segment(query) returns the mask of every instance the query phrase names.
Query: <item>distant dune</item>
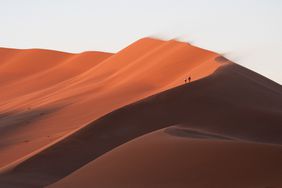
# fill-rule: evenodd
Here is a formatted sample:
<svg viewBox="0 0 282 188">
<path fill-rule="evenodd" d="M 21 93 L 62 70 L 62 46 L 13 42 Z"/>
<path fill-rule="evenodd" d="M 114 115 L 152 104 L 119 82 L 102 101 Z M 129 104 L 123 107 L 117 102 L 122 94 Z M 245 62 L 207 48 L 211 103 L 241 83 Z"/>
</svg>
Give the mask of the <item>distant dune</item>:
<svg viewBox="0 0 282 188">
<path fill-rule="evenodd" d="M 0 48 L 0 83 L 2 92 L 0 94 L 0 168 L 0 187 L 80 187 L 190 187 L 194 188 L 207 187 L 277 187 L 282 186 L 282 140 L 282 86 L 258 74 L 236 64 L 216 53 L 174 40 L 164 41 L 145 37 L 115 54 L 100 52 L 87 52 L 76 54 L 40 49 L 22 50 Z M 192 83 L 185 83 L 189 76 Z"/>
</svg>

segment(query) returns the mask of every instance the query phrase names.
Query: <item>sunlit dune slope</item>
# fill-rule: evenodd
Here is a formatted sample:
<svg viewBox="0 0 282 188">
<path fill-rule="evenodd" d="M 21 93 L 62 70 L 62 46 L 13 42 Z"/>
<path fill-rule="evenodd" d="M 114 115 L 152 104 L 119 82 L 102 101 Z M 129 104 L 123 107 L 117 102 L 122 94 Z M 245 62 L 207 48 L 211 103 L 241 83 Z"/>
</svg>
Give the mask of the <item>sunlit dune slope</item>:
<svg viewBox="0 0 282 188">
<path fill-rule="evenodd" d="M 99 52 L 89 52 L 74 54 L 39 49 L 23 50 L 1 49 L 0 53 L 6 55 L 1 55 L 0 70 L 1 79 L 0 108 L 1 135 L 0 146 L 0 167 L 9 166 L 25 159 L 37 152 L 37 150 L 70 133 L 84 126 L 90 122 L 116 109 L 146 97 L 182 84 L 187 77 L 191 76 L 193 81 L 206 76 L 210 74 L 223 64 L 214 60 L 220 55 L 215 53 L 189 45 L 189 44 L 173 40 L 165 41 L 148 38 L 144 38 L 132 44 L 126 48 L 115 54 Z"/>
<path fill-rule="evenodd" d="M 267 166 L 267 160 L 276 160 L 276 156 L 282 155 L 280 149 L 282 129 L 282 96 L 281 86 L 253 72 L 231 62 L 220 67 L 215 73 L 200 80 L 180 86 L 145 99 L 117 110 L 93 122 L 56 144 L 24 161 L 9 172 L 2 176 L 1 183 L 12 187 L 17 185 L 26 186 L 30 185 L 39 186 L 48 185 L 59 180 L 69 174 L 75 172 L 61 181 L 56 185 L 69 185 L 69 181 L 77 185 L 82 179 L 81 185 L 103 185 L 105 180 L 87 179 L 89 174 L 82 178 L 85 169 L 91 169 L 87 173 L 99 174 L 100 161 L 96 169 L 92 167 L 98 157 L 102 164 L 117 154 L 111 154 L 111 150 L 122 144 L 127 148 L 127 142 L 145 134 L 173 125 L 177 125 L 184 129 L 168 131 L 171 136 L 163 138 L 165 143 L 176 136 L 182 139 L 194 137 L 205 137 L 204 141 L 183 141 L 183 147 L 196 147 L 195 143 L 200 143 L 200 147 L 214 146 L 222 143 L 222 147 L 219 152 L 232 154 L 237 152 L 239 146 L 250 148 L 254 145 L 254 154 L 267 151 L 268 145 L 272 153 L 266 154 L 265 158 L 252 163 L 251 168 L 260 162 Z M 280 163 L 275 169 L 272 162 L 269 168 L 273 167 L 272 176 L 278 180 Z M 251 177 L 249 182 L 254 183 L 251 179 L 261 177 L 264 173 L 259 173 Z M 127 183 L 122 180 L 111 182 L 121 186 Z M 118 169 L 111 169 L 117 165 L 113 160 L 108 169 L 114 171 Z M 252 156 L 250 152 L 243 164 L 248 164 Z M 115 180 L 114 172 L 109 173 L 108 179 Z M 198 153 L 209 157 L 210 151 Z M 125 175 L 136 172 L 125 169 Z M 224 170 L 232 170 L 232 166 L 227 165 Z M 241 157 L 239 153 L 228 161 L 236 160 L 236 156 Z M 175 142 L 171 142 L 167 152 L 171 149 Z M 207 173 L 202 176 L 210 181 Z M 242 168 L 238 168 L 236 173 L 245 170 Z M 165 148 L 159 152 L 161 154 L 166 152 Z M 164 161 L 171 166 L 172 161 Z M 245 172 L 252 172 L 257 169 L 251 169 Z M 106 168 L 100 172 L 106 174 Z M 139 163 L 133 159 L 132 164 Z M 194 155 L 191 160 L 198 159 Z M 122 175 L 124 169 L 119 169 Z M 107 157 L 103 160 L 105 152 Z M 156 178 L 166 177 L 161 175 Z M 215 140 L 221 139 L 217 142 L 212 142 Z M 139 168 L 141 164 L 135 164 Z M 208 165 L 212 162 L 207 160 Z M 266 183 L 271 181 L 267 178 Z M 226 150 L 230 147 L 232 151 Z M 228 185 L 223 182 L 221 185 Z M 147 149 L 143 148 L 140 152 Z M 154 182 L 150 181 L 148 185 Z M 87 165 L 80 169 L 83 165 Z"/>
<path fill-rule="evenodd" d="M 58 65 L 62 61 L 67 58 L 73 55 L 73 54 L 49 50 L 33 49 L 24 50 L 14 49 L 0 48 L 0 71 L 1 87 L 7 84 L 11 84 L 16 81 L 29 77 L 33 75 L 54 67 Z"/>
<path fill-rule="evenodd" d="M 101 52 L 85 52 L 78 54 L 73 54 L 55 51 L 48 50 L 34 49 L 29 50 L 14 50 L 15 53 L 13 55 L 9 55 L 9 57 L 0 67 L 1 77 L 1 81 L 6 81 L 3 83 L 1 83 L 1 87 L 6 89 L 4 93 L 1 93 L 1 97 L 6 100 L 11 99 L 13 100 L 17 97 L 32 93 L 33 92 L 37 92 L 53 86 L 59 83 L 68 79 L 71 79 L 77 75 L 82 73 L 97 65 L 99 63 L 112 55 L 113 54 Z M 13 49 L 9 49 L 9 51 L 13 51 Z"/>
</svg>

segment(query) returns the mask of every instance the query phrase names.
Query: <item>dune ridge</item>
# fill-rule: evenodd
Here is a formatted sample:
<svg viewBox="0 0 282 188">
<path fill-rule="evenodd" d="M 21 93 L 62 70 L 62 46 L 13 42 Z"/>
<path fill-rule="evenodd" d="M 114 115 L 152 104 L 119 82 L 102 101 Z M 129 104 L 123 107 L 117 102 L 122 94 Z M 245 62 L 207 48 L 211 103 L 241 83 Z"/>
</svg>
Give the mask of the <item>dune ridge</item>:
<svg viewBox="0 0 282 188">
<path fill-rule="evenodd" d="M 281 187 L 282 164 L 280 160 L 282 156 L 282 149 L 281 145 L 258 144 L 254 142 L 236 141 L 209 137 L 201 138 L 201 131 L 197 132 L 199 137 L 189 136 L 184 137 L 180 136 L 172 136 L 165 133 L 166 129 L 160 129 L 122 145 L 105 154 L 64 178 L 58 182 L 48 187 L 53 188 L 67 187 L 72 188 L 82 186 L 87 188 L 94 187 L 108 188 L 113 187 L 134 187 L 138 188 L 145 187 L 191 187 L 195 188 L 210 187 L 227 187 L 231 188 L 264 187 Z"/>
<path fill-rule="evenodd" d="M 1 135 L 0 150 L 6 157 L 1 156 L 2 167 L 0 177 L 0 186 L 9 188 L 20 187 L 119 187 L 235 187 L 281 187 L 281 164 L 279 159 L 282 155 L 281 145 L 282 123 L 282 86 L 258 74 L 232 62 L 216 53 L 173 40 L 167 41 L 145 38 L 130 45 L 116 54 L 95 53 L 96 60 L 91 64 L 92 57 L 88 58 L 90 67 L 82 68 L 80 73 L 75 67 L 74 73 L 66 70 L 69 64 L 83 63 L 79 60 L 83 53 L 75 58 L 71 57 L 50 69 L 43 71 L 41 84 L 36 83 L 37 73 L 24 80 L 13 81 L 13 85 L 3 85 L 7 92 L 1 95 L 5 100 L 1 101 L 0 108 L 3 113 L 0 117 L 0 122 L 5 122 L 6 133 Z M 65 70 L 67 77 L 59 77 L 60 82 L 55 84 L 43 75 L 55 71 L 58 75 Z M 34 85 L 18 94 L 8 95 L 12 88 L 16 91 L 24 81 Z M 188 76 L 192 76 L 192 82 L 188 84 L 183 83 Z M 28 138 L 27 142 L 19 144 L 19 140 Z M 9 59 L 9 53 L 4 59 Z M 19 123 L 15 124 L 15 118 Z"/>
<path fill-rule="evenodd" d="M 267 146 L 278 145 L 272 147 L 279 148 L 282 142 L 281 137 L 282 128 L 281 107 L 279 101 L 282 101 L 281 94 L 281 87 L 277 84 L 266 79 L 238 65 L 231 63 L 220 68 L 212 75 L 198 81 L 183 85 L 145 99 L 117 110 L 101 118 L 40 153 L 20 164 L 5 176 L 3 182 L 9 182 L 10 177 L 15 182 L 22 185 L 26 182 L 39 186 L 34 180 L 40 178 L 40 185 L 44 185 L 49 184 L 72 172 L 75 172 L 58 183 L 58 187 L 66 187 L 80 184 L 86 186 L 103 186 L 105 182 L 97 180 L 87 179 L 88 175 L 82 177 L 80 173 L 84 174 L 84 169 L 88 169 L 88 164 L 93 167 L 97 158 L 103 162 L 103 153 L 110 152 L 105 156 L 111 156 L 111 150 L 122 144 L 126 147 L 127 142 L 140 136 L 169 126 L 176 125 L 186 128 L 199 130 L 197 132 L 207 132 L 211 135 L 216 135 L 234 143 L 240 145 L 265 145 L 263 152 L 267 151 Z M 112 181 L 113 185 L 106 184 L 110 187 L 122 187 L 126 185 L 127 181 Z M 207 142 L 213 144 L 217 139 L 207 138 Z M 90 173 L 97 173 L 90 166 Z M 244 93 L 235 93 L 236 90 L 244 91 Z M 280 176 L 273 172 L 276 178 L 280 178 Z M 247 94 L 252 98 L 243 98 Z M 242 187 L 251 185 L 242 183 Z M 130 171 L 125 171 L 124 174 L 130 174 Z M 78 156 L 71 154 L 80 152 Z M 220 141 L 224 146 L 226 141 Z M 114 169 L 109 168 L 109 170 L 114 172 Z M 253 176 L 253 179 L 258 178 L 258 176 Z M 184 184 L 189 186 L 189 181 Z M 121 160 L 116 162 L 123 164 Z M 82 169 L 76 169 L 85 165 Z M 98 165 L 98 169 L 104 168 Z M 237 160 L 235 156 L 232 160 Z M 280 166 L 277 164 L 278 171 Z M 97 170 L 98 175 L 101 171 Z M 151 184 L 158 183 L 153 181 Z M 225 148 L 222 152 L 226 152 Z M 28 178 L 25 174 L 29 174 Z"/>
<path fill-rule="evenodd" d="M 220 65 L 213 60 L 218 54 L 192 46 L 186 43 L 175 41 L 165 41 L 148 38 L 144 38 L 132 44 L 115 54 L 100 52 L 88 52 L 77 54 L 73 54 L 54 51 L 37 49 L 23 50 L 1 49 L 1 53 L 8 51 L 0 67 L 0 75 L 6 78 L 1 85 L 0 102 L 0 108 L 5 124 L 5 133 L 1 134 L 0 147 L 1 145 L 0 168 L 31 153 L 69 133 L 110 112 L 125 105 L 181 84 L 188 75 L 192 75 L 193 81 L 211 73 Z M 43 113 L 37 113 L 41 110 L 55 108 L 59 109 Z M 202 74 L 198 69 L 193 76 L 195 68 L 201 65 Z M 17 122 L 15 117 L 21 117 L 21 123 Z M 205 69 L 204 63 L 211 61 L 206 65 L 210 69 Z M 37 118 L 30 118 L 29 114 L 34 114 Z M 177 66 L 177 72 L 172 68 Z M 10 69 L 14 72 L 6 72 Z"/>
</svg>

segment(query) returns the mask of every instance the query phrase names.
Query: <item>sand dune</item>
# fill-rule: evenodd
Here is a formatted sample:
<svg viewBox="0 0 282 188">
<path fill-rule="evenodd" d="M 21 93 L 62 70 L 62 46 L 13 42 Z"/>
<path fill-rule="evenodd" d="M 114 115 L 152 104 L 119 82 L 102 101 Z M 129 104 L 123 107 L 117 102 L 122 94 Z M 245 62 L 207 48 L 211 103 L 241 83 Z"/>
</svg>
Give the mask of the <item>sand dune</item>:
<svg viewBox="0 0 282 188">
<path fill-rule="evenodd" d="M 6 84 L 10 84 L 21 79 L 25 78 L 38 73 L 47 69 L 49 69 L 59 64 L 59 62 L 68 57 L 72 55 L 67 53 L 48 50 L 33 49 L 23 50 L 10 49 L 0 48 L 1 58 L 1 64 L 0 68 L 1 74 L 1 86 Z"/>
<path fill-rule="evenodd" d="M 57 54 L 56 59 L 49 62 L 48 68 L 35 66 L 35 71 L 18 69 L 23 79 L 7 79 L 3 81 L 4 92 L 0 94 L 1 125 L 0 158 L 1 172 L 0 185 L 4 187 L 41 187 L 49 185 L 53 187 L 94 187 L 208 187 L 277 187 L 281 185 L 281 164 L 278 159 L 282 156 L 281 146 L 282 142 L 282 87 L 262 76 L 240 66 L 215 53 L 173 40 L 165 41 L 148 38 L 143 38 L 115 54 L 92 52 L 76 54 L 48 51 Z M 22 54 L 22 50 L 1 49 L 0 54 L 5 53 L 0 64 L 0 71 L 5 72 L 7 66 L 16 66 L 17 62 L 13 60 L 16 53 Z M 192 82 L 184 85 L 184 78 L 192 76 Z M 216 151 L 221 155 L 215 156 Z"/>
<path fill-rule="evenodd" d="M 9 184 L 32 185 L 40 186 L 48 184 L 57 180 L 93 160 L 100 156 L 118 146 L 146 133 L 173 125 L 177 125 L 192 129 L 196 129 L 236 141 L 267 145 L 276 144 L 278 145 L 282 143 L 281 136 L 282 131 L 281 106 L 281 88 L 276 84 L 258 75 L 235 64 L 230 64 L 222 67 L 214 74 L 201 80 L 175 88 L 160 94 L 155 95 L 136 103 L 117 110 L 90 124 L 86 127 L 53 146 L 29 159 L 19 165 L 9 173 L 7 173 L 2 181 Z M 246 95 L 252 97 L 241 97 Z M 75 153 L 79 153 L 79 155 L 72 155 Z M 245 91 L 243 93 L 236 91 Z"/>
<path fill-rule="evenodd" d="M 50 187 L 55 188 L 66 187 L 70 188 L 81 187 L 119 188 L 132 187 L 140 188 L 149 187 L 184 187 L 182 188 L 191 187 L 195 188 L 212 187 L 244 188 L 255 187 L 280 187 L 282 175 L 282 147 L 277 145 L 260 144 L 234 140 L 210 137 L 206 137 L 206 132 L 202 135 L 199 131 L 197 136 L 192 136 L 186 135 L 186 137 L 166 134 L 164 130 L 159 130 L 136 139 L 119 147 L 88 164 L 62 180 Z"/>
<path fill-rule="evenodd" d="M 0 109 L 3 121 L 1 128 L 6 130 L 1 134 L 0 149 L 1 153 L 0 160 L 0 166 L 5 166 L 14 161 L 19 159 L 53 141 L 122 106 L 183 83 L 186 76 L 191 74 L 194 80 L 211 73 L 220 65 L 213 60 L 218 54 L 188 45 L 188 44 L 176 41 L 164 41 L 148 38 L 144 38 L 130 45 L 116 54 L 112 54 L 100 52 L 89 52 L 78 54 L 71 54 L 54 51 L 33 49 L 29 50 L 21 50 L 1 49 L 1 54 L 7 52 L 0 67 L 0 73 L 4 77 L 0 95 Z M 29 114 L 33 114 L 32 119 Z M 21 121 L 16 120 L 20 117 Z M 206 64 L 208 68 L 204 69 Z"/>
</svg>

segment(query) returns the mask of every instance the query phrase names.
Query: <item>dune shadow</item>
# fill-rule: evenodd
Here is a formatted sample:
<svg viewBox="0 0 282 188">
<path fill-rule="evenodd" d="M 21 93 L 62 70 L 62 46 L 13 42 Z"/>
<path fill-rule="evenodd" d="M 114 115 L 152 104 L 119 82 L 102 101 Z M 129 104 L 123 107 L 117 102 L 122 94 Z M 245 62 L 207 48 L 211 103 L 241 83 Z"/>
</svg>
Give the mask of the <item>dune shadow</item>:
<svg viewBox="0 0 282 188">
<path fill-rule="evenodd" d="M 189 87 L 182 85 L 177 87 L 149 97 L 116 110 L 90 123 L 76 132 L 28 159 L 0 178 L 0 187 L 14 186 L 27 187 L 43 187 L 53 183 L 72 173 L 83 166 L 124 143 L 151 132 L 171 126 L 184 124 L 187 128 L 167 128 L 166 132 L 175 136 L 180 136 L 185 138 L 230 140 L 226 135 L 236 139 L 264 143 L 270 143 L 281 144 L 282 140 L 281 135 L 282 131 L 281 106 L 281 86 L 271 82 L 258 75 L 237 65 L 232 65 L 226 66 L 211 76 L 190 84 Z"/>
</svg>

